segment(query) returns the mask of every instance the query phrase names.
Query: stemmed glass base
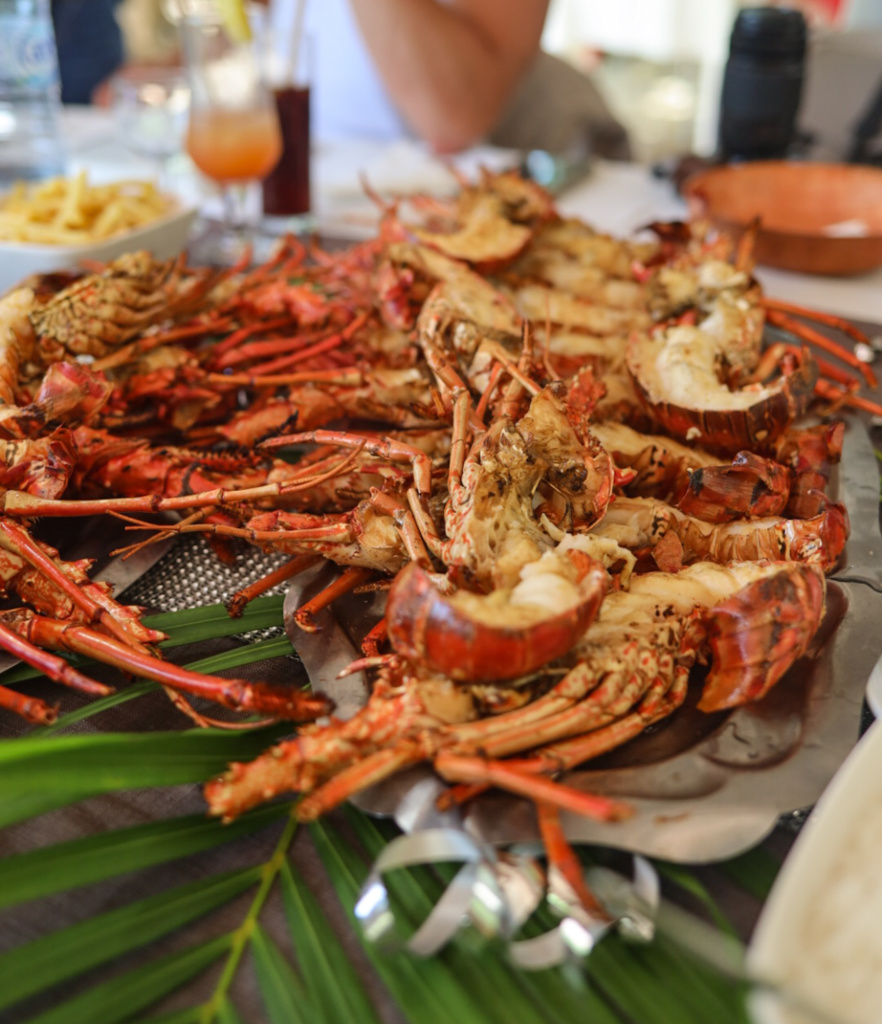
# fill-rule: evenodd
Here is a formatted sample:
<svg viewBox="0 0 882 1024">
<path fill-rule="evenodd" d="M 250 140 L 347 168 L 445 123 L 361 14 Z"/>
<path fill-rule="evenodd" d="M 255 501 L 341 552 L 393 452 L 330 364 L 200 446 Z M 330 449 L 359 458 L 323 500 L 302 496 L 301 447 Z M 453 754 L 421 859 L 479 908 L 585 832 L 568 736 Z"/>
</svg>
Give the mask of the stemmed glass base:
<svg viewBox="0 0 882 1024">
<path fill-rule="evenodd" d="M 288 234 L 299 236 L 311 235 L 316 229 L 316 219 L 314 213 L 309 212 L 296 215 L 263 216 L 258 225 L 258 231 L 274 238 L 279 238 Z"/>
<path fill-rule="evenodd" d="M 283 237 L 288 234 L 304 237 L 313 233 L 316 225 L 315 214 L 268 217 L 260 213 L 259 183 L 247 182 L 228 186 L 222 189 L 223 220 L 207 220 L 205 233 L 191 247 L 191 259 L 220 266 L 233 266 L 249 254 L 253 263 L 263 262 L 270 257 Z"/>
<path fill-rule="evenodd" d="M 224 208 L 224 222 L 222 234 L 218 241 L 218 252 L 223 258 L 220 262 L 233 264 L 239 262 L 249 250 L 250 242 L 254 227 L 254 216 L 250 214 L 249 201 L 256 197 L 258 187 L 255 182 L 229 184 L 223 188 L 222 193 Z"/>
<path fill-rule="evenodd" d="M 235 265 L 252 254 L 256 237 L 259 195 L 259 185 L 254 182 L 225 184 L 221 189 L 223 208 L 221 220 L 208 220 L 205 235 L 192 248 L 196 249 L 196 254 L 191 252 L 191 257 L 199 261 L 221 266 Z"/>
</svg>

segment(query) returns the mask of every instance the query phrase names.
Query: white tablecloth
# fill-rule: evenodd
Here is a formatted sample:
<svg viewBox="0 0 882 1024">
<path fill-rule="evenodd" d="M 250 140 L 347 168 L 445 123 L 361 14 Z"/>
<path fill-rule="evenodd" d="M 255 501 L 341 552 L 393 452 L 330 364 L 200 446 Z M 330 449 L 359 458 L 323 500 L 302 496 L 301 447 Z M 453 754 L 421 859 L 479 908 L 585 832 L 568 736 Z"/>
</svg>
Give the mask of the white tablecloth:
<svg viewBox="0 0 882 1024">
<path fill-rule="evenodd" d="M 339 237 L 364 238 L 374 233 L 378 211 L 361 189 L 362 176 L 380 194 L 422 191 L 434 194 L 455 189 L 455 179 L 448 168 L 417 143 L 401 142 L 390 145 L 351 140 L 315 143 L 312 170 L 314 211 L 318 230 Z M 597 161 L 590 175 L 559 198 L 561 212 L 583 218 L 601 230 L 626 236 L 652 221 L 682 217 L 687 210 L 668 182 L 654 179 L 647 168 L 638 165 Z M 770 296 L 857 319 L 882 322 L 882 268 L 862 277 L 834 278 L 797 274 L 760 267 L 756 274 Z M 72 168 L 87 167 L 96 179 L 155 173 L 155 166 L 131 153 L 119 140 L 111 113 L 93 108 L 68 108 L 64 120 Z M 184 154 L 172 159 L 168 178 L 172 188 L 210 212 L 220 210 L 214 186 L 201 177 Z M 495 168 L 512 164 L 514 154 L 484 147 L 461 155 L 453 163 L 470 177 L 482 163 Z"/>
</svg>

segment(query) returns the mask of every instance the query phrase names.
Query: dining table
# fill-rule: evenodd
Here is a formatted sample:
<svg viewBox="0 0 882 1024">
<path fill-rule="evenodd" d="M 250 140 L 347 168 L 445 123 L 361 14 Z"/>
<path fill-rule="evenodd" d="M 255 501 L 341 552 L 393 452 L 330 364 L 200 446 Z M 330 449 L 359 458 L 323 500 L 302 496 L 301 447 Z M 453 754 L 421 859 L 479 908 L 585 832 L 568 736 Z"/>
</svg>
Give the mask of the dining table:
<svg viewBox="0 0 882 1024">
<path fill-rule="evenodd" d="M 454 174 L 521 166 L 524 155 L 483 146 L 443 161 L 416 142 L 379 143 L 358 139 L 318 140 L 313 143 L 311 231 L 333 247 L 372 237 L 379 223 L 379 209 L 364 192 L 364 181 L 382 196 L 452 193 L 458 185 Z M 208 843 L 167 861 L 160 854 L 134 871 L 98 866 L 79 883 L 0 910 L 0 980 L 5 954 L 124 905 L 212 876 L 229 878 L 266 863 L 291 822 L 278 813 L 259 816 L 252 830 L 240 828 L 223 845 Z M 334 941 L 383 1024 L 405 1024 L 409 1017 L 401 993 L 419 980 L 421 967 L 402 968 L 410 983 L 383 970 L 382 961 L 418 963 L 419 957 L 393 944 L 388 949 L 354 921 L 352 892 L 328 884 L 329 870 L 338 883 L 354 849 L 362 853 L 363 883 L 376 851 L 400 836 L 399 826 L 349 807 L 331 814 L 327 827 L 299 829 L 288 847 L 291 872 L 301 881 L 300 901 L 313 900 Z M 811 812 L 811 804 L 789 807 L 743 849 L 731 854 L 683 857 L 649 853 L 668 903 L 699 928 L 691 937 L 682 928 L 685 953 L 664 951 L 674 993 L 676 971 L 700 958 L 701 936 L 724 930 L 741 950 L 748 944 L 774 879 Z M 0 827 L 0 908 L 7 861 L 17 866 L 55 846 L 171 820 L 197 821 L 206 810 L 199 786 L 191 785 L 113 789 Z M 124 592 L 124 599 L 157 616 L 224 603 L 234 591 L 282 563 L 283 558 L 250 550 L 232 566 L 216 559 L 206 541 L 194 536 L 168 542 Z M 634 236 L 655 222 L 682 219 L 689 211 L 670 181 L 644 165 L 596 159 L 555 198 L 559 211 L 617 236 Z M 882 368 L 882 267 L 860 277 L 826 278 L 757 266 L 755 275 L 768 295 L 858 322 L 872 341 L 874 367 Z M 155 174 L 155 165 L 125 147 L 111 110 L 73 106 L 64 110 L 63 125 L 70 171 L 85 169 L 95 182 Z M 603 1015 L 591 1013 L 592 956 L 604 957 L 604 937 L 596 948 L 543 973 L 543 985 L 529 989 L 534 1010 L 553 990 L 562 993 L 545 1019 L 642 1021 L 639 1009 L 627 1004 L 627 978 L 617 997 L 604 988 Z M 70 726 L 67 737 L 103 732 L 147 739 L 182 728 L 180 716 L 157 687 Z M 232 893 L 228 901 L 153 939 L 150 956 L 167 957 L 187 946 L 199 948 L 236 931 L 253 906 L 253 892 Z M 0 1014 L 0 1023 L 71 1019 L 53 1010 L 103 979 L 138 967 L 141 950 L 132 950 L 87 974 L 32 994 Z M 191 259 L 197 262 L 200 243 L 221 215 L 217 194 L 181 151 L 164 167 L 164 185 L 198 210 L 191 240 Z M 217 969 L 193 972 L 175 990 L 142 1000 L 143 1010 L 130 1018 L 103 1011 L 94 1020 L 187 1020 L 186 1007 L 205 1004 L 217 987 Z M 473 929 L 454 928 L 455 937 L 429 959 L 442 975 L 472 962 L 478 974 L 513 970 L 504 942 L 484 940 Z M 282 1020 L 284 1002 L 266 1006 L 268 956 L 255 956 L 233 977 L 228 990 L 237 1012 L 216 1019 L 251 1023 Z M 253 643 L 273 644 L 282 627 L 255 619 L 254 626 L 169 651 L 173 660 L 199 664 Z M 260 907 L 259 932 L 282 949 L 291 946 L 291 886 L 282 896 L 277 887 Z M 701 970 L 719 973 L 728 1020 L 749 1021 L 743 977 L 725 967 L 713 948 Z M 847 718 L 836 757 L 843 758 L 874 719 L 862 696 L 865 679 L 849 680 Z M 305 668 L 289 650 L 278 655 L 270 645 L 267 659 L 235 669 L 238 676 L 274 680 L 305 679 Z M 882 420 L 864 412 L 853 417 L 863 442 L 862 481 L 878 497 L 878 472 L 871 452 L 882 436 Z M 76 551 L 107 562 L 107 528 L 76 528 Z M 535 1019 L 514 1005 L 504 1012 L 488 1004 L 486 1021 Z M 867 549 L 882 567 L 878 519 L 870 525 Z M 78 697 L 51 692 L 65 714 L 83 705 Z M 5 739 L 23 738 L 28 728 L 4 720 Z M 256 241 L 268 251 L 278 237 L 257 225 Z M 278 619 L 284 586 L 265 596 Z M 528 859 L 535 851 L 526 839 L 514 852 Z M 454 1021 L 453 1010 L 439 1009 L 435 1021 Z M 868 654 L 854 670 L 869 677 Z M 26 684 L 36 695 L 48 691 L 40 681 Z M 582 998 L 585 1016 L 569 1016 Z M 598 978 L 613 968 L 599 961 Z M 605 864 L 601 842 L 594 851 Z"/>
</svg>

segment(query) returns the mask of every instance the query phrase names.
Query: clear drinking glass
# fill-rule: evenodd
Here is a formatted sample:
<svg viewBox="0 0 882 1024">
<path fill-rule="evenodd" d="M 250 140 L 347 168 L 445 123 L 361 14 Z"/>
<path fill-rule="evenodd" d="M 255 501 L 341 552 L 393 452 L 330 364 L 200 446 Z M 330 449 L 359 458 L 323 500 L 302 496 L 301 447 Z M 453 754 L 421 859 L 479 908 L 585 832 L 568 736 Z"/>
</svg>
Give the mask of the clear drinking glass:
<svg viewBox="0 0 882 1024">
<path fill-rule="evenodd" d="M 257 56 L 263 31 L 263 9 L 254 4 L 248 8 L 254 39 L 244 42 L 231 37 L 214 5 L 201 3 L 197 8 L 184 11 L 179 23 L 184 61 L 189 76 L 191 95 L 189 120 L 186 141 L 187 150 L 198 168 L 221 187 L 224 200 L 224 232 L 215 255 L 222 262 L 236 261 L 250 235 L 249 211 L 258 209 L 257 185 L 275 166 L 281 156 L 282 142 L 276 107 L 264 78 L 262 64 Z"/>
<path fill-rule="evenodd" d="M 171 159 L 183 151 L 190 100 L 190 90 L 184 69 L 177 67 L 157 67 L 141 69 L 130 69 L 114 77 L 111 83 L 111 96 L 115 117 L 123 142 L 129 149 L 153 163 L 160 188 L 167 186 L 168 167 Z"/>
</svg>

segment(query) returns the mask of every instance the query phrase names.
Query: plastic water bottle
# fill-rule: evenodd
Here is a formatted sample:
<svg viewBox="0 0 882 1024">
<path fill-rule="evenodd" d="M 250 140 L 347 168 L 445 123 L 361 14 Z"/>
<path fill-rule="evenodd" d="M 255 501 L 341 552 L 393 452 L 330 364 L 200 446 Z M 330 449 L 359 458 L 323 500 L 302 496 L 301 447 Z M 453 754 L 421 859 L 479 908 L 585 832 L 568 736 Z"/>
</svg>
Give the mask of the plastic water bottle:
<svg viewBox="0 0 882 1024">
<path fill-rule="evenodd" d="M 60 134 L 60 86 L 57 53 L 49 0 L 0 0 L 0 187 L 5 187 L 17 179 L 36 179 L 63 173 L 65 161 Z"/>
</svg>

